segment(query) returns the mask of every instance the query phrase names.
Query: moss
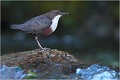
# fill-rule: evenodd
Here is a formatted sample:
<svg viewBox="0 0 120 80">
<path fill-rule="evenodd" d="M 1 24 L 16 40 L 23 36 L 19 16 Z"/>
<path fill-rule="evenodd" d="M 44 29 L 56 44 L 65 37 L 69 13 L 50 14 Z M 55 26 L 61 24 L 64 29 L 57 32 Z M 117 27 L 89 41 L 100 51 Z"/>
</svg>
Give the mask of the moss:
<svg viewBox="0 0 120 80">
<path fill-rule="evenodd" d="M 28 71 L 28 73 L 26 77 L 24 78 L 27 79 L 36 79 L 37 75 L 37 73 L 35 72 Z"/>
</svg>

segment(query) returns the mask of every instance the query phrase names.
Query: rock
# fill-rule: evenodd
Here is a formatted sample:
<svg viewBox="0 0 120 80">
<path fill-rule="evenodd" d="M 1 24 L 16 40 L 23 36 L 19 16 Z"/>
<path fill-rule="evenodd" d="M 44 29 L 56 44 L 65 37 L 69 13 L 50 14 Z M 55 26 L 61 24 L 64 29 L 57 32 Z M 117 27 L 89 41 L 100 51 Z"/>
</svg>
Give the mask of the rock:
<svg viewBox="0 0 120 80">
<path fill-rule="evenodd" d="M 60 74 L 69 74 L 73 72 L 79 67 L 79 68 L 83 68 L 85 67 L 85 63 L 78 59 L 77 59 L 72 55 L 65 51 L 59 51 L 56 49 L 45 48 L 42 50 L 37 49 L 35 50 L 22 52 L 14 53 L 9 54 L 1 56 L 1 64 L 4 65 L 11 67 L 12 66 L 18 66 L 25 70 L 27 72 L 25 73 L 33 72 L 37 73 L 38 77 L 36 78 L 51 78 L 56 75 L 56 77 L 60 76 Z"/>
</svg>

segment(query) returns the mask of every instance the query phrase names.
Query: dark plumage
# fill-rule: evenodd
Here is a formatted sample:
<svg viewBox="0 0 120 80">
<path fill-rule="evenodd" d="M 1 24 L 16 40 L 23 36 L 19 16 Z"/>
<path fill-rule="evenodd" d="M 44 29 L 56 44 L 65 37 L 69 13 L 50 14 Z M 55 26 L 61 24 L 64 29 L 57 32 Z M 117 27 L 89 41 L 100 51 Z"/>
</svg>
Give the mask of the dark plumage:
<svg viewBox="0 0 120 80">
<path fill-rule="evenodd" d="M 64 13 L 58 10 L 53 10 L 49 12 L 42 15 L 40 15 L 31 19 L 26 22 L 22 24 L 13 24 L 10 26 L 12 30 L 13 29 L 19 29 L 26 32 L 31 33 L 35 35 L 37 36 L 35 38 L 41 50 L 42 48 L 38 40 L 38 37 L 42 35 L 48 35 L 52 33 L 56 30 L 59 19 L 62 15 L 68 14 L 69 13 Z"/>
</svg>

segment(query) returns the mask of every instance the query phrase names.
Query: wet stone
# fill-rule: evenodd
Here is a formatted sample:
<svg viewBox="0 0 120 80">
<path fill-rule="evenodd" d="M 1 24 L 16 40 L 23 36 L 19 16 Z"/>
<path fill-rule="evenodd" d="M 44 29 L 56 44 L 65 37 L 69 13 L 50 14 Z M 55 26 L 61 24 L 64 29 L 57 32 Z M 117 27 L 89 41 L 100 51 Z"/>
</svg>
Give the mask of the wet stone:
<svg viewBox="0 0 120 80">
<path fill-rule="evenodd" d="M 58 78 L 62 75 L 60 74 L 70 74 L 74 72 L 75 72 L 75 71 L 79 66 L 79 68 L 83 68 L 85 67 L 85 63 L 78 59 L 77 59 L 72 55 L 65 51 L 59 51 L 56 49 L 44 48 L 46 49 L 41 50 L 37 49 L 35 50 L 22 52 L 14 53 L 9 54 L 1 56 L 1 64 L 4 65 L 11 67 L 12 66 L 18 66 L 25 70 L 26 73 L 33 72 L 37 73 L 36 79 L 37 78 L 52 78 L 56 76 L 56 78 Z"/>
</svg>

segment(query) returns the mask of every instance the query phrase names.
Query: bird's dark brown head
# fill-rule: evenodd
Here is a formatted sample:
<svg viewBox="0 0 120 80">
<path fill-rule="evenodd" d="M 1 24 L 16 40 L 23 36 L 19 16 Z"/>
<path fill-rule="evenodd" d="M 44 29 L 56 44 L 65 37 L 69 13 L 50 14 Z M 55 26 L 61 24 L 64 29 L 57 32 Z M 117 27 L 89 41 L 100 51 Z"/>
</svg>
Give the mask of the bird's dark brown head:
<svg viewBox="0 0 120 80">
<path fill-rule="evenodd" d="M 59 10 L 53 10 L 49 12 L 44 15 L 48 17 L 51 19 L 53 19 L 55 16 L 60 15 L 62 16 L 68 14 L 68 12 L 62 12 Z"/>
<path fill-rule="evenodd" d="M 65 15 L 69 13 L 67 12 L 62 12 L 59 10 L 53 10 L 48 13 L 50 13 L 56 15 Z"/>
</svg>

